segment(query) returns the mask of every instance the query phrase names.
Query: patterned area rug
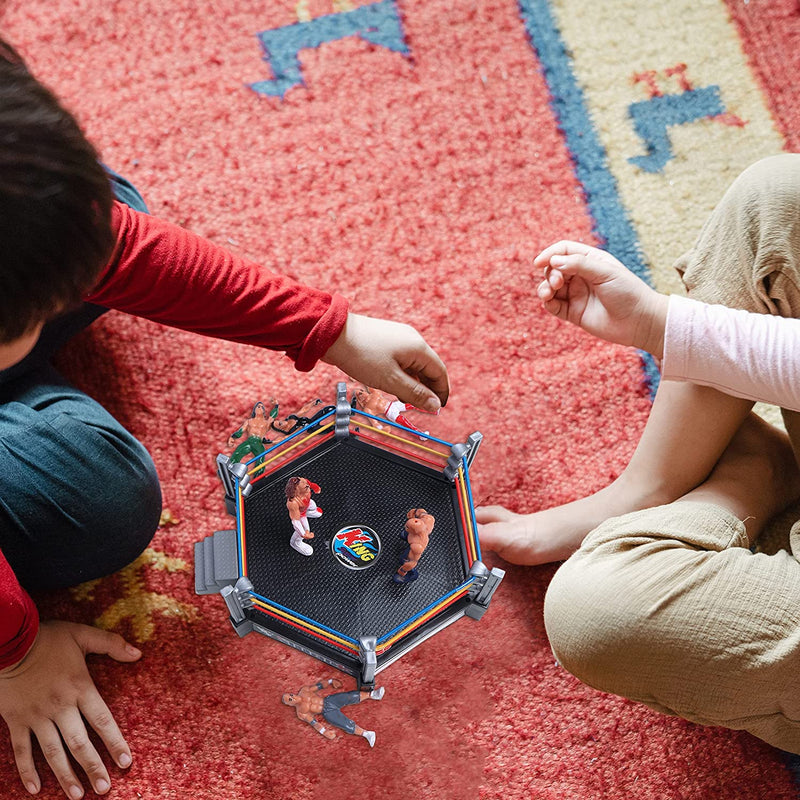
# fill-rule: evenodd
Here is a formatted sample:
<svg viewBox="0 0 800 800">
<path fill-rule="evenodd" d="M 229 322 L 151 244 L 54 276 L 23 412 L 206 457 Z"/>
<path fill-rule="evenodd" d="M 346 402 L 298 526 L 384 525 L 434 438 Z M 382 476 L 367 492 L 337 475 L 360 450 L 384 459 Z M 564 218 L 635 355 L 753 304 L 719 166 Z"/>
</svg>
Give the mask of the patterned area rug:
<svg viewBox="0 0 800 800">
<path fill-rule="evenodd" d="M 531 294 L 530 262 L 539 249 L 563 236 L 602 243 L 663 291 L 677 290 L 669 265 L 691 242 L 706 214 L 738 172 L 759 157 L 798 147 L 800 13 L 794 0 L 677 0 L 666 5 L 619 0 L 299 0 L 5 0 L 1 28 L 76 113 L 108 164 L 137 184 L 154 212 L 237 252 L 313 284 L 347 294 L 358 312 L 410 321 L 433 343 L 449 365 L 454 393 L 433 432 L 453 442 L 478 429 L 485 437 L 471 475 L 475 499 L 529 511 L 575 499 L 608 483 L 625 466 L 644 424 L 657 375 L 637 353 L 595 341 L 547 317 Z M 331 800 L 354 796 L 563 800 L 651 798 L 797 798 L 791 759 L 744 733 L 700 727 L 586 688 L 554 664 L 542 624 L 542 598 L 555 567 L 521 568 L 484 556 L 508 573 L 483 621 L 463 620 L 431 638 L 380 674 L 386 698 L 358 708 L 357 722 L 379 732 L 374 750 L 356 736 L 329 742 L 296 720 L 279 696 L 335 671 L 266 637 L 236 637 L 220 597 L 197 597 L 193 590 L 192 544 L 229 524 L 213 459 L 256 401 L 274 395 L 289 409 L 315 396 L 331 398 L 339 373 L 325 366 L 305 376 L 276 354 L 196 337 L 112 312 L 72 343 L 59 362 L 71 379 L 98 398 L 150 448 L 161 474 L 166 504 L 178 522 L 161 527 L 150 549 L 124 572 L 41 600 L 42 613 L 117 630 L 142 647 L 145 657 L 133 667 L 93 658 L 92 671 L 135 753 L 130 771 L 112 770 L 113 797 L 154 799 Z M 0 734 L 0 779 L 5 797 L 22 797 L 5 731 Z M 61 796 L 47 773 L 41 798 Z"/>
</svg>

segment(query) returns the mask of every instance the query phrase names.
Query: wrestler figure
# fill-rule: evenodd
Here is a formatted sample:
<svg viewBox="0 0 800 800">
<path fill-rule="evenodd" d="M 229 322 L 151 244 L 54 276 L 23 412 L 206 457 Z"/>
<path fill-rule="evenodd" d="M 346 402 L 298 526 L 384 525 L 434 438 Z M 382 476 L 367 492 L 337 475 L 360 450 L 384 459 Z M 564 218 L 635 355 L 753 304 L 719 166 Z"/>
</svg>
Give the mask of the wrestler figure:
<svg viewBox="0 0 800 800">
<path fill-rule="evenodd" d="M 354 390 L 355 407 L 359 410 L 374 416 L 380 416 L 404 426 L 414 431 L 427 435 L 428 431 L 422 431 L 401 412 L 412 410 L 430 413 L 385 394 L 376 389 L 370 388 L 364 385 Z M 375 427 L 382 428 L 377 422 Z"/>
<path fill-rule="evenodd" d="M 310 425 L 318 420 L 323 416 L 333 410 L 336 406 L 325 405 L 321 399 L 317 398 L 306 403 L 296 412 L 285 417 L 285 420 L 273 420 L 271 427 L 273 431 L 278 433 L 281 436 L 276 438 L 285 437 L 300 429 Z"/>
<path fill-rule="evenodd" d="M 278 415 L 278 404 L 275 398 L 270 398 L 271 409 L 268 413 L 266 405 L 260 401 L 255 404 L 250 417 L 245 420 L 241 427 L 228 438 L 227 447 L 235 447 L 231 457 L 231 463 L 237 463 L 249 455 L 258 456 L 265 452 L 265 445 L 271 441 L 267 437 L 272 422 Z M 244 439 L 237 444 L 237 441 Z"/>
<path fill-rule="evenodd" d="M 318 720 L 316 716 L 321 714 L 326 722 L 353 735 L 363 736 L 371 747 L 375 747 L 376 733 L 362 728 L 344 714 L 341 709 L 346 706 L 360 703 L 367 699 L 381 700 L 384 695 L 384 686 L 369 691 L 365 690 L 360 691 L 340 692 L 324 696 L 320 694 L 325 687 L 341 689 L 343 685 L 339 679 L 328 679 L 301 688 L 298 693 L 282 695 L 282 702 L 286 705 L 294 707 L 298 718 L 309 724 L 318 732 L 326 738 L 332 740 L 336 738 L 335 731 Z"/>
<path fill-rule="evenodd" d="M 322 516 L 322 509 L 318 507 L 312 498 L 312 491 L 317 494 L 321 491 L 320 486 L 301 477 L 295 476 L 289 479 L 285 487 L 285 492 L 287 500 L 286 504 L 294 531 L 290 540 L 291 547 L 302 554 L 308 556 L 313 555 L 313 548 L 304 540 L 314 538 L 314 534 L 309 529 L 308 517 L 315 518 Z"/>
<path fill-rule="evenodd" d="M 403 537 L 408 542 L 408 546 L 403 552 L 401 565 L 393 576 L 393 580 L 397 583 L 409 583 L 419 578 L 417 564 L 428 544 L 430 534 L 434 528 L 435 518 L 423 508 L 408 510 Z"/>
</svg>

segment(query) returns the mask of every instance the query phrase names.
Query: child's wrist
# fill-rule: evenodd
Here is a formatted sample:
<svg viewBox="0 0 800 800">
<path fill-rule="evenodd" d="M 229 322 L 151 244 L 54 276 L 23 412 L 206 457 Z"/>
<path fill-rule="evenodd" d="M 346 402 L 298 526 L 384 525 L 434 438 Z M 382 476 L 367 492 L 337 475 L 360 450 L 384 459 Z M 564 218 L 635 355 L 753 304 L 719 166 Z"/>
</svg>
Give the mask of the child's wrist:
<svg viewBox="0 0 800 800">
<path fill-rule="evenodd" d="M 647 296 L 647 304 L 642 313 L 642 321 L 637 332 L 637 339 L 635 346 L 650 353 L 657 359 L 661 359 L 663 355 L 666 325 L 669 302 L 669 297 L 652 289 Z"/>
</svg>

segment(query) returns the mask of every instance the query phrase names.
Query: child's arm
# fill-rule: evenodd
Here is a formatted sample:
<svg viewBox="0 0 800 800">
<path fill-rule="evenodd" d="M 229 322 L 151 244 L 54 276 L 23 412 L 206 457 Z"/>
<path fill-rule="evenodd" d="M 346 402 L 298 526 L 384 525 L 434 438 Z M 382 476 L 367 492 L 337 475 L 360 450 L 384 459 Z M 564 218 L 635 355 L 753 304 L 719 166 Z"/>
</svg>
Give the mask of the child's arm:
<svg viewBox="0 0 800 800">
<path fill-rule="evenodd" d="M 717 305 L 709 305 L 683 297 L 671 296 L 666 329 L 662 376 L 667 379 L 686 380 L 715 388 L 735 396 L 771 403 L 800 412 L 800 320 L 749 312 Z"/>
<path fill-rule="evenodd" d="M 310 370 L 341 332 L 347 317 L 347 300 L 343 297 L 308 287 L 255 263 L 239 257 L 174 224 L 134 210 L 120 203 L 114 203 L 112 218 L 117 237 L 115 252 L 86 299 L 94 303 L 107 306 L 171 326 L 210 336 L 286 352 L 300 371 Z"/>
<path fill-rule="evenodd" d="M 5 669 L 19 662 L 33 645 L 38 631 L 39 619 L 35 604 L 20 585 L 10 566 L 0 552 L 0 671 Z"/>
<path fill-rule="evenodd" d="M 534 267 L 543 271 L 544 277 L 538 287 L 538 295 L 551 313 L 609 341 L 639 347 L 662 359 L 662 375 L 665 379 L 684 380 L 713 387 L 732 395 L 776 404 L 800 412 L 800 320 L 791 319 L 701 303 L 687 298 L 661 295 L 648 286 L 608 253 L 579 243 L 564 241 L 550 246 L 534 260 Z"/>
<path fill-rule="evenodd" d="M 115 253 L 86 300 L 193 332 L 285 352 L 300 371 L 309 371 L 322 358 L 360 381 L 385 389 L 406 401 L 433 410 L 446 401 L 449 388 L 446 370 L 440 359 L 412 327 L 348 313 L 346 298 L 309 287 L 234 255 L 180 227 L 116 203 L 112 214 L 118 240 Z"/>
</svg>

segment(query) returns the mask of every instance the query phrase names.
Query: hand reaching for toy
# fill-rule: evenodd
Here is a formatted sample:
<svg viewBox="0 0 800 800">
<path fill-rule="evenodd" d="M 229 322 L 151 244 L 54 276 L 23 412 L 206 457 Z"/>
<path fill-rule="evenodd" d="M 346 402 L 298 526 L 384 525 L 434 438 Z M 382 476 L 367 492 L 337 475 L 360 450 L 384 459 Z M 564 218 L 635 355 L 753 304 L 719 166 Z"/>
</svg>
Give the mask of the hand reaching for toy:
<svg viewBox="0 0 800 800">
<path fill-rule="evenodd" d="M 70 755 L 86 774 L 96 794 L 104 794 L 110 790 L 109 773 L 87 733 L 86 723 L 97 733 L 118 766 L 126 768 L 132 763 L 130 750 L 107 706 L 98 692 L 88 671 L 85 658 L 88 653 L 105 654 L 124 662 L 136 661 L 142 653 L 126 643 L 121 636 L 84 625 L 55 621 L 41 623 L 36 642 L 21 662 L 0 672 L 0 714 L 8 725 L 17 767 L 24 786 L 32 795 L 39 792 L 42 785 L 33 760 L 31 735 L 35 736 L 48 763 L 66 795 L 73 800 L 83 797 L 84 790 L 72 767 Z"/>
<path fill-rule="evenodd" d="M 449 381 L 445 364 L 413 327 L 400 323 L 372 318 L 350 313 L 341 334 L 323 357 L 323 361 L 336 366 L 354 379 L 372 387 L 383 390 L 416 407 L 433 412 L 446 404 L 449 394 Z"/>
<path fill-rule="evenodd" d="M 602 339 L 620 344 L 634 346 L 652 353 L 657 359 L 662 357 L 668 298 L 649 287 L 609 253 L 584 244 L 570 241 L 562 241 L 548 247 L 533 260 L 534 269 L 543 271 L 544 278 L 537 288 L 537 294 L 551 314 L 579 326 Z"/>
</svg>

